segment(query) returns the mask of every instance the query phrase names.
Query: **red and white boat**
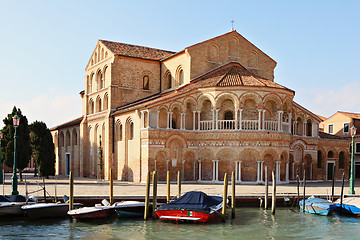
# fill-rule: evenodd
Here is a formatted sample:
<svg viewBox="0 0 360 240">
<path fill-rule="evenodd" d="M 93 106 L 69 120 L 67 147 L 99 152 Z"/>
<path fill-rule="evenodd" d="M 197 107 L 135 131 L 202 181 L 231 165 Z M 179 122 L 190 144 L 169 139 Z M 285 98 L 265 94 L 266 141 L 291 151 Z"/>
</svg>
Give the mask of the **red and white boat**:
<svg viewBox="0 0 360 240">
<path fill-rule="evenodd" d="M 96 204 L 95 206 L 91 207 L 85 207 L 71 210 L 67 212 L 68 215 L 73 217 L 75 219 L 83 219 L 81 220 L 90 219 L 105 218 L 115 214 L 115 211 L 113 206 L 105 199 L 101 201 L 102 204 Z"/>
<path fill-rule="evenodd" d="M 202 192 L 198 191 L 192 191 L 186 193 L 179 198 L 167 204 L 163 204 L 155 210 L 156 215 L 160 220 L 169 221 L 173 221 L 177 222 L 181 221 L 186 222 L 199 222 L 203 223 L 208 222 L 220 216 L 223 205 L 223 198 L 218 196 L 209 196 Z"/>
</svg>

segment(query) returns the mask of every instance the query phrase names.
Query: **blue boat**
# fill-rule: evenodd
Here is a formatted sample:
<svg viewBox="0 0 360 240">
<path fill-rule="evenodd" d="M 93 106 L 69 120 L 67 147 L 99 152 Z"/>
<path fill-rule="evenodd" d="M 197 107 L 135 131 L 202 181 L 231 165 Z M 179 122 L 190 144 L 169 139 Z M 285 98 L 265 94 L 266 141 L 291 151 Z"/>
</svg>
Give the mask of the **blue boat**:
<svg viewBox="0 0 360 240">
<path fill-rule="evenodd" d="M 321 215 L 330 215 L 335 208 L 336 206 L 336 204 L 324 199 L 313 197 L 311 197 L 306 200 L 305 201 L 305 212 Z M 302 209 L 303 211 L 303 201 L 302 199 L 299 203 L 301 211 Z"/>
<path fill-rule="evenodd" d="M 336 208 L 335 210 L 339 212 L 341 210 L 343 214 L 353 215 L 356 216 L 360 217 L 360 197 L 346 197 L 343 199 L 342 206 L 340 204 L 340 199 L 339 199 L 335 202 L 336 204 Z"/>
</svg>

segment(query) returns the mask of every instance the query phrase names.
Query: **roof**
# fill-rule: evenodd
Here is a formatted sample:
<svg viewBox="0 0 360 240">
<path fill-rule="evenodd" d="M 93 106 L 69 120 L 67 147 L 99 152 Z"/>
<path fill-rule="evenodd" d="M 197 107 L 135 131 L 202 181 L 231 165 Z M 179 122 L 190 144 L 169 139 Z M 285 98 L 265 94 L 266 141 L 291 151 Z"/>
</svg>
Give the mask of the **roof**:
<svg viewBox="0 0 360 240">
<path fill-rule="evenodd" d="M 132 57 L 145 59 L 154 60 L 159 60 L 168 57 L 173 54 L 175 53 L 175 52 L 163 50 L 152 48 L 147 47 L 128 44 L 115 42 L 104 40 L 98 40 L 102 43 L 111 51 L 116 55 Z"/>
<path fill-rule="evenodd" d="M 339 111 L 337 112 L 345 115 L 353 119 L 360 119 L 360 113 L 355 113 L 345 112 Z"/>
<path fill-rule="evenodd" d="M 237 62 L 229 62 L 213 70 L 199 76 L 191 80 L 190 83 L 168 92 L 157 94 L 137 101 L 137 102 L 128 104 L 120 107 L 115 111 L 113 115 L 117 113 L 118 111 L 129 110 L 134 107 L 146 107 L 149 105 L 158 103 L 159 101 L 163 101 L 168 99 L 174 97 L 181 95 L 200 88 L 213 87 L 231 87 L 235 86 L 256 87 L 261 87 L 282 89 L 294 92 L 293 91 L 283 86 L 258 76 L 252 73 L 245 68 Z"/>
<path fill-rule="evenodd" d="M 330 134 L 320 131 L 319 132 L 319 136 L 320 138 L 329 139 L 343 139 L 345 140 L 346 138 L 339 136 Z"/>
<path fill-rule="evenodd" d="M 317 117 L 321 119 L 321 121 L 325 121 L 327 118 L 320 115 L 318 115 L 316 114 Z"/>
<path fill-rule="evenodd" d="M 75 119 L 60 125 L 54 127 L 50 129 L 50 131 L 59 130 L 63 128 L 69 127 L 73 126 L 78 125 L 80 124 L 83 118 L 83 116 L 80 117 Z"/>
</svg>

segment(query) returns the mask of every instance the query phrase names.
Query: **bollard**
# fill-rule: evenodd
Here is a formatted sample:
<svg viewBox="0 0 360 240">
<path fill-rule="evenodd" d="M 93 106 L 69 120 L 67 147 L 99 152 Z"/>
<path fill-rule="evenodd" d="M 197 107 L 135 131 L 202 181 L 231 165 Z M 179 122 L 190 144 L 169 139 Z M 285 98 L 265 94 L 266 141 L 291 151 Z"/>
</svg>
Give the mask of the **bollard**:
<svg viewBox="0 0 360 240">
<path fill-rule="evenodd" d="M 182 172 L 178 171 L 177 182 L 178 180 L 178 199 L 181 195 L 181 173 Z"/>
<path fill-rule="evenodd" d="M 236 206 L 235 199 L 235 173 L 236 172 L 232 171 L 232 175 L 231 179 L 232 183 L 231 182 L 232 186 L 232 196 L 231 201 L 232 215 L 232 219 L 236 218 L 235 217 L 235 204 Z"/>
<path fill-rule="evenodd" d="M 303 179 L 303 212 L 305 212 L 305 197 L 306 183 L 306 170 L 304 170 Z"/>
<path fill-rule="evenodd" d="M 148 220 L 149 206 L 149 202 L 150 186 L 150 171 L 148 171 L 146 185 L 145 203 L 144 218 L 144 220 Z"/>
<path fill-rule="evenodd" d="M 269 171 L 268 166 L 266 166 L 265 171 L 265 192 L 264 207 L 266 211 L 268 208 L 268 169 Z"/>
<path fill-rule="evenodd" d="M 227 173 L 225 173 L 224 178 L 224 184 L 223 199 L 222 216 L 222 221 L 225 222 L 226 218 L 226 212 L 227 202 L 227 198 L 228 182 L 228 178 Z"/>
<path fill-rule="evenodd" d="M 113 202 L 113 176 L 112 169 L 110 169 L 109 177 L 110 193 L 110 203 L 112 206 Z"/>
<path fill-rule="evenodd" d="M 170 201 L 170 173 L 171 172 L 167 171 L 167 203 L 171 202 Z"/>
<path fill-rule="evenodd" d="M 342 205 L 343 201 L 344 187 L 344 182 L 345 176 L 343 172 L 342 177 L 342 181 L 341 194 L 340 199 L 341 197 L 340 202 L 340 216 L 342 213 Z"/>
<path fill-rule="evenodd" d="M 273 170 L 272 173 L 272 179 L 273 183 L 272 188 L 272 214 L 275 214 L 276 202 L 276 185 L 275 170 Z"/>
<path fill-rule="evenodd" d="M 69 183 L 69 210 L 72 210 L 73 208 L 73 176 L 71 171 L 70 170 Z"/>
<path fill-rule="evenodd" d="M 153 219 L 156 219 L 156 215 L 155 212 L 157 205 L 157 172 L 155 171 L 153 171 L 153 198 L 152 215 Z"/>
</svg>

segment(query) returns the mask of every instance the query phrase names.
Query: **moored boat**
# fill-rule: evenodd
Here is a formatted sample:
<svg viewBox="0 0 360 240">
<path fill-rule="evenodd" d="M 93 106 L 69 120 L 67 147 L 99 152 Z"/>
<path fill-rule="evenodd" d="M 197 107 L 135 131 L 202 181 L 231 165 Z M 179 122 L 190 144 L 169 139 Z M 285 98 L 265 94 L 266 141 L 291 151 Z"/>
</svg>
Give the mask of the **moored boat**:
<svg viewBox="0 0 360 240">
<path fill-rule="evenodd" d="M 115 202 L 113 206 L 116 212 L 119 216 L 120 217 L 140 217 L 144 215 L 145 206 L 145 202 L 135 201 L 123 201 L 121 202 Z"/>
<path fill-rule="evenodd" d="M 110 216 L 114 214 L 115 213 L 114 208 L 105 198 L 104 200 L 102 200 L 101 204 L 96 204 L 95 206 L 91 207 L 84 207 L 76 209 L 71 210 L 67 212 L 68 215 L 74 217 L 72 218 L 80 220 L 87 219 L 92 219 L 105 218 Z"/>
<path fill-rule="evenodd" d="M 332 213 L 335 208 L 335 204 L 327 200 L 319 198 L 313 197 L 309 197 L 309 198 L 305 200 L 305 212 L 321 215 L 329 215 Z M 300 209 L 303 210 L 303 205 L 304 203 L 302 199 L 299 203 Z"/>
<path fill-rule="evenodd" d="M 0 216 L 4 216 L 11 215 L 15 216 L 16 215 L 24 215 L 24 211 L 20 208 L 23 206 L 29 204 L 36 204 L 30 199 L 26 200 L 25 196 L 19 195 L 13 195 L 5 196 L 1 195 L 0 198 Z"/>
<path fill-rule="evenodd" d="M 353 215 L 359 217 L 360 217 L 360 197 L 345 197 L 342 202 L 342 206 L 341 207 L 340 197 L 336 202 L 335 200 L 336 208 L 335 210 L 339 212 L 342 211 L 343 214 Z"/>
<path fill-rule="evenodd" d="M 219 216 L 223 206 L 223 198 L 218 196 L 209 196 L 202 192 L 198 191 L 192 191 L 186 193 L 179 198 L 167 204 L 164 204 L 158 207 L 155 211 L 156 214 L 160 220 L 171 221 L 180 222 L 178 221 L 191 222 L 208 222 L 214 219 Z"/>
<path fill-rule="evenodd" d="M 33 218 L 55 218 L 66 217 L 69 209 L 69 203 L 67 202 L 63 203 L 61 202 L 58 202 L 54 203 L 38 203 L 30 205 L 25 205 L 21 207 L 25 212 L 24 211 L 26 217 Z M 75 209 L 83 206 L 83 204 L 79 203 L 73 203 L 73 206 Z M 68 198 L 64 196 L 65 201 Z"/>
</svg>

